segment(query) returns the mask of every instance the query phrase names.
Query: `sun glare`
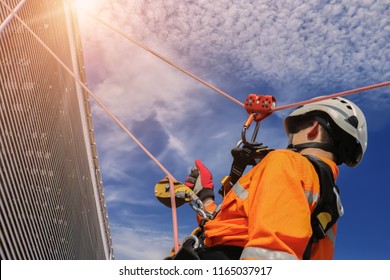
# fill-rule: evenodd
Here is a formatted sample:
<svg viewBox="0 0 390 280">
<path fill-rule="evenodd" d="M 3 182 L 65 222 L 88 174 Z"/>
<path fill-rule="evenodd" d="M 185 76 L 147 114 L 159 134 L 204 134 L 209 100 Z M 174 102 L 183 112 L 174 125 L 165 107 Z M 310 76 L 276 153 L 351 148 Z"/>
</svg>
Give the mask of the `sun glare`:
<svg viewBox="0 0 390 280">
<path fill-rule="evenodd" d="M 73 2 L 77 8 L 84 9 L 82 10 L 90 11 L 90 10 L 95 8 L 98 1 L 94 0 L 73 0 Z"/>
<path fill-rule="evenodd" d="M 102 1 L 106 1 L 104 0 L 72 0 L 77 11 L 80 24 L 83 26 L 88 26 L 88 22 L 91 22 L 91 20 L 87 14 L 88 13 L 95 15 L 97 15 L 102 5 Z"/>
<path fill-rule="evenodd" d="M 73 0 L 73 2 L 76 8 L 79 10 L 86 12 L 92 13 L 96 13 L 97 12 L 102 0 Z"/>
</svg>

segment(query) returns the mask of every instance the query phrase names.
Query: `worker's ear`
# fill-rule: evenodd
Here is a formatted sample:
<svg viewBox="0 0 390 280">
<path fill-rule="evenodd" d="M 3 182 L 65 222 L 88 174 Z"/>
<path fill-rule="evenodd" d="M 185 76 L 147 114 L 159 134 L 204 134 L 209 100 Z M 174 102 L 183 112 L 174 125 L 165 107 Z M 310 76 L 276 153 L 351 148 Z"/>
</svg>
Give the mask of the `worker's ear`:
<svg viewBox="0 0 390 280">
<path fill-rule="evenodd" d="M 314 121 L 312 126 L 308 129 L 307 135 L 308 139 L 314 139 L 318 136 L 319 132 L 319 125 L 318 121 Z"/>
</svg>

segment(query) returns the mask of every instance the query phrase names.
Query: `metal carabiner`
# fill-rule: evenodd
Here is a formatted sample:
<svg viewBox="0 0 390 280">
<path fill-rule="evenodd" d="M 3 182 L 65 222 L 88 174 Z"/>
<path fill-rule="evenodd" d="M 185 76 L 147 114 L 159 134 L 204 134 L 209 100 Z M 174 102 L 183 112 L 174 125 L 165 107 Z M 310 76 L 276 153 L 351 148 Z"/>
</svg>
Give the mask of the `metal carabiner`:
<svg viewBox="0 0 390 280">
<path fill-rule="evenodd" d="M 194 250 L 198 248 L 199 248 L 200 242 L 198 237 L 192 234 L 183 239 L 182 243 L 184 246 L 185 242 L 186 242 L 190 240 L 194 240 L 194 245 L 192 246 Z"/>
<path fill-rule="evenodd" d="M 188 193 L 189 198 L 191 199 L 189 202 L 190 205 L 193 210 L 205 219 L 208 220 L 212 219 L 213 215 L 208 211 L 204 208 L 204 204 L 203 203 L 199 198 L 198 196 L 197 196 L 193 193 Z M 195 204 L 196 202 L 197 206 Z"/>
</svg>

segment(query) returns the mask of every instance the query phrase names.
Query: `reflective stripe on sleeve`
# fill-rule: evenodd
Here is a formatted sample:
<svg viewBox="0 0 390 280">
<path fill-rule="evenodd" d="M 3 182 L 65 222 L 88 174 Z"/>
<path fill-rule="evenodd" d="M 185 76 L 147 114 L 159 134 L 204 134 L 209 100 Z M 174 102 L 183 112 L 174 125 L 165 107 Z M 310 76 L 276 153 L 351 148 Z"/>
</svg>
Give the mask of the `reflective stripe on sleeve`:
<svg viewBox="0 0 390 280">
<path fill-rule="evenodd" d="M 335 247 L 336 239 L 336 235 L 333 229 L 334 228 L 330 228 L 326 233 L 326 235 L 331 241 L 333 245 L 333 247 Z"/>
<path fill-rule="evenodd" d="M 243 250 L 243 251 L 240 258 L 243 259 L 257 259 L 278 260 L 297 260 L 296 256 L 290 254 L 282 251 L 279 251 L 267 249 L 256 247 L 248 247 Z"/>
<path fill-rule="evenodd" d="M 319 193 L 314 194 L 310 191 L 305 191 L 305 195 L 309 204 L 316 203 L 318 202 L 319 197 Z"/>
<path fill-rule="evenodd" d="M 248 191 L 242 187 L 239 183 L 238 181 L 233 187 L 233 190 L 237 197 L 238 197 L 243 200 L 247 198 L 248 196 Z"/>
</svg>

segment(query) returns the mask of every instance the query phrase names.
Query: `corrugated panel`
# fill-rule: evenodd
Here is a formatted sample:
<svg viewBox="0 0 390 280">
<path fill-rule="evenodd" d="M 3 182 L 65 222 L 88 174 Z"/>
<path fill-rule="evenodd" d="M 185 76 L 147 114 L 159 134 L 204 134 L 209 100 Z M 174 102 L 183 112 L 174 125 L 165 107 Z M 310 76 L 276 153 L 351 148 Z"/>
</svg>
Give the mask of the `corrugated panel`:
<svg viewBox="0 0 390 280">
<path fill-rule="evenodd" d="M 111 239 L 101 182 L 88 99 L 77 92 L 77 86 L 74 80 L 14 17 L 0 35 L 0 185 L 1 259 L 107 259 L 112 255 Z M 49 0 L 27 1 L 17 13 L 39 37 L 72 69 L 82 69 L 82 65 L 72 66 L 71 48 L 80 52 L 69 40 L 69 27 L 66 22 L 63 1 Z M 4 20 L 11 13 L 0 4 L 0 20 Z M 19 1 L 6 1 L 11 7 L 15 7 Z M 82 64 L 82 57 L 78 56 L 78 63 Z M 88 126 L 83 125 L 83 118 Z M 76 37 L 71 41 L 78 42 Z"/>
</svg>

